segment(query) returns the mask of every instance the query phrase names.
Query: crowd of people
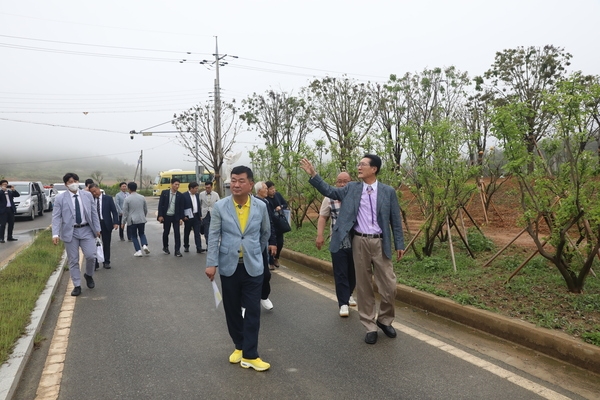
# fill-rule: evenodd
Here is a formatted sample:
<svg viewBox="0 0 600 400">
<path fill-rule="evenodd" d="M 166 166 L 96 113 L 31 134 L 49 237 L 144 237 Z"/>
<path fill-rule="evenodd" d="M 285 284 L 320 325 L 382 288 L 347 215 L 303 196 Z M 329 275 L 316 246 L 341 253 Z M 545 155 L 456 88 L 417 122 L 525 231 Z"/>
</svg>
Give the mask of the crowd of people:
<svg viewBox="0 0 600 400">
<path fill-rule="evenodd" d="M 170 232 L 173 227 L 174 255 L 182 258 L 180 226 L 184 228 L 183 249 L 189 253 L 191 233 L 197 254 L 207 252 L 205 274 L 212 282 L 218 270 L 220 277 L 223 303 L 228 331 L 235 346 L 228 362 L 259 371 L 269 370 L 270 365 L 258 356 L 258 337 L 260 322 L 260 309 L 272 310 L 274 306 L 270 298 L 271 270 L 279 267 L 285 232 L 276 221 L 289 209 L 287 203 L 271 181 L 255 182 L 252 170 L 244 165 L 232 168 L 230 179 L 231 195 L 222 199 L 212 189 L 212 183 L 207 182 L 201 194 L 198 183 L 192 182 L 184 194 L 179 191 L 180 181 L 173 177 L 170 188 L 160 194 L 157 219 L 163 226 L 162 252 L 169 255 Z M 326 183 L 307 159 L 301 160 L 300 167 L 310 175 L 309 183 L 325 196 L 320 209 L 315 245 L 320 249 L 324 246 L 326 221 L 331 218 L 331 238 L 329 248 L 331 254 L 340 317 L 349 317 L 349 307 L 357 306 L 360 320 L 366 330 L 365 343 L 376 344 L 379 328 L 391 339 L 397 336 L 393 327 L 396 280 L 392 264 L 392 241 L 399 260 L 405 254 L 399 203 L 394 189 L 378 181 L 376 176 L 381 168 L 381 160 L 377 155 L 366 154 L 357 165 L 358 181 L 352 181 L 350 174 L 343 172 L 338 175 L 334 187 Z M 124 231 L 133 243 L 135 258 L 151 253 L 144 230 L 148 211 L 145 198 L 138 194 L 136 182 L 120 183 L 120 191 L 114 198 L 102 194 L 98 186 L 92 182 L 83 190 L 79 190 L 77 174 L 68 173 L 62 178 L 68 190 L 57 197 L 52 220 L 53 242 L 64 241 L 67 253 L 70 273 L 74 286 L 72 296 L 81 295 L 81 275 L 78 255 L 80 247 L 86 260 L 84 278 L 89 289 L 94 288 L 93 273 L 99 266 L 96 252 L 97 244 L 103 243 L 103 268 L 110 268 L 110 244 L 112 231 L 119 230 L 120 240 L 124 240 Z M 378 310 L 373 287 L 373 277 L 378 288 L 380 299 Z M 202 246 L 201 234 L 206 238 L 206 250 Z M 10 202 L 10 194 L 6 194 L 6 200 Z"/>
</svg>

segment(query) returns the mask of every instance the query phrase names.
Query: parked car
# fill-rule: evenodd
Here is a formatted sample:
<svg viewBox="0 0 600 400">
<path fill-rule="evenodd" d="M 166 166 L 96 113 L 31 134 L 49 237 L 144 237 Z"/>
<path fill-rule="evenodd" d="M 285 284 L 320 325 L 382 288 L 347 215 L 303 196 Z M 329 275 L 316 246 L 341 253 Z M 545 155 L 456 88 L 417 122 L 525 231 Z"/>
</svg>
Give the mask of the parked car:
<svg viewBox="0 0 600 400">
<path fill-rule="evenodd" d="M 15 198 L 14 201 L 17 211 L 15 216 L 20 217 L 26 217 L 33 221 L 36 215 L 43 215 L 43 199 L 40 204 L 40 192 L 42 191 L 38 184 L 34 182 L 22 181 L 17 181 L 10 184 L 20 193 L 20 197 Z"/>
<path fill-rule="evenodd" d="M 35 182 L 36 183 L 39 190 L 38 200 L 41 205 L 42 203 L 42 207 L 40 208 L 42 212 L 42 213 L 37 215 L 43 215 L 43 211 L 47 210 L 48 208 L 48 200 L 44 190 L 44 185 L 39 181 Z"/>
<path fill-rule="evenodd" d="M 56 196 L 58 195 L 58 191 L 53 187 L 46 186 L 45 185 L 44 190 L 47 200 L 47 207 L 44 211 L 52 211 L 55 201 Z"/>
<path fill-rule="evenodd" d="M 67 190 L 67 188 L 64 183 L 55 183 L 52 185 L 55 190 L 57 190 L 57 194 L 59 194 Z"/>
</svg>

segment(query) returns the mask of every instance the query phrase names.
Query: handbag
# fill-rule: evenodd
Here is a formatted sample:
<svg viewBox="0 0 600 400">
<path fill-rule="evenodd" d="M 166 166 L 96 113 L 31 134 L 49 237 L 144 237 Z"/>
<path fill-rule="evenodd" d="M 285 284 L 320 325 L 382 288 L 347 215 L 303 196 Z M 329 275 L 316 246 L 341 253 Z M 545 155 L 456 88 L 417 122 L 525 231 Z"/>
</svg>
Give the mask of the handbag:
<svg viewBox="0 0 600 400">
<path fill-rule="evenodd" d="M 284 213 L 280 211 L 276 211 L 278 212 L 275 212 L 275 217 L 273 221 L 276 231 L 281 234 L 282 233 L 286 233 L 291 231 L 291 227 Z"/>
<path fill-rule="evenodd" d="M 105 261 L 104 254 L 103 246 L 101 240 L 98 238 L 96 238 L 96 259 L 98 263 L 102 263 Z"/>
</svg>

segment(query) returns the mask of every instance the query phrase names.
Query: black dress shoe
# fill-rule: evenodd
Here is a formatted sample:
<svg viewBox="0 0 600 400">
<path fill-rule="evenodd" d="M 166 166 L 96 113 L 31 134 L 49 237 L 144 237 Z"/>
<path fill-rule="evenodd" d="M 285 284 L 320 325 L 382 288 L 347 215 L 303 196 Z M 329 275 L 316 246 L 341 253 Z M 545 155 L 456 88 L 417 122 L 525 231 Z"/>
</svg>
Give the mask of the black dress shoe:
<svg viewBox="0 0 600 400">
<path fill-rule="evenodd" d="M 176 256 L 174 257 L 182 257 L 182 255 L 179 251 L 175 251 L 174 255 Z"/>
<path fill-rule="evenodd" d="M 16 241 L 19 239 L 15 238 L 10 237 L 12 238 L 7 238 L 7 241 Z"/>
<path fill-rule="evenodd" d="M 379 328 L 383 331 L 385 335 L 391 338 L 395 338 L 397 335 L 397 334 L 394 328 L 390 325 L 385 325 L 377 321 L 376 323 Z"/>
<path fill-rule="evenodd" d="M 377 331 L 373 331 L 371 332 L 367 332 L 365 339 L 365 342 L 368 344 L 375 344 L 377 341 L 378 336 Z"/>
<path fill-rule="evenodd" d="M 162 249 L 163 253 L 169 255 L 167 254 L 171 254 L 170 253 L 169 249 L 165 247 L 165 248 Z"/>
<path fill-rule="evenodd" d="M 0 243 L 5 243 L 5 240 L 2 239 L 1 241 L 0 239 Z"/>
<path fill-rule="evenodd" d="M 110 263 L 104 263 L 103 266 L 103 268 L 107 269 L 111 269 Z"/>
<path fill-rule="evenodd" d="M 197 253 L 203 253 L 207 251 L 203 249 L 199 249 L 198 248 Z"/>
<path fill-rule="evenodd" d="M 187 248 L 184 248 L 184 252 L 188 253 L 189 252 L 189 248 L 185 247 Z"/>
<path fill-rule="evenodd" d="M 75 286 L 71 293 L 71 296 L 79 296 L 81 293 L 81 288 L 80 286 L 76 286 L 76 288 Z"/>
<path fill-rule="evenodd" d="M 86 281 L 87 285 L 88 288 L 92 289 L 95 287 L 95 283 L 92 277 L 93 276 L 90 276 L 85 273 L 84 272 L 84 277 Z"/>
</svg>

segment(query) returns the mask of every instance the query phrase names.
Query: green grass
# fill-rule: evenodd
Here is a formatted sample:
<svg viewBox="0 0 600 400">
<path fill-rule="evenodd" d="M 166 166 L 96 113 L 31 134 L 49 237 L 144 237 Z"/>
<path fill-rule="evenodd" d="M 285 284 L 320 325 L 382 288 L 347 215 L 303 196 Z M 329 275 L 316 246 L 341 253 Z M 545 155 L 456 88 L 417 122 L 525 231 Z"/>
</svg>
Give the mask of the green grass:
<svg viewBox="0 0 600 400">
<path fill-rule="evenodd" d="M 487 267 L 482 267 L 496 250 L 492 242 L 477 231 L 470 230 L 468 236 L 470 245 L 476 256 L 473 260 L 458 237 L 453 241 L 458 272 L 454 272 L 448 243 L 436 243 L 432 256 L 419 259 L 411 248 L 400 262 L 393 262 L 399 283 L 442 297 L 449 298 L 463 305 L 469 305 L 527 321 L 545 328 L 559 330 L 600 347 L 600 278 L 589 276 L 585 284 L 585 291 L 582 295 L 568 292 L 565 282 L 557 269 L 541 256 L 534 257 L 510 282 L 506 283 L 509 276 L 516 270 L 532 251 L 512 245 Z M 329 243 L 320 251 L 315 248 L 316 229 L 307 223 L 303 228 L 286 234 L 284 247 L 323 260 L 330 261 Z M 600 270 L 600 263 L 597 259 L 593 267 L 597 274 Z M 415 246 L 419 249 L 423 246 L 417 239 Z"/>
<path fill-rule="evenodd" d="M 51 232 L 47 230 L 37 235 L 33 243 L 21 253 L 0 272 L 0 364 L 4 363 L 8 358 L 17 340 L 25 333 L 25 329 L 29 323 L 31 313 L 50 276 L 55 269 L 61 257 L 63 250 L 62 244 L 57 246 L 52 244 Z"/>
</svg>

